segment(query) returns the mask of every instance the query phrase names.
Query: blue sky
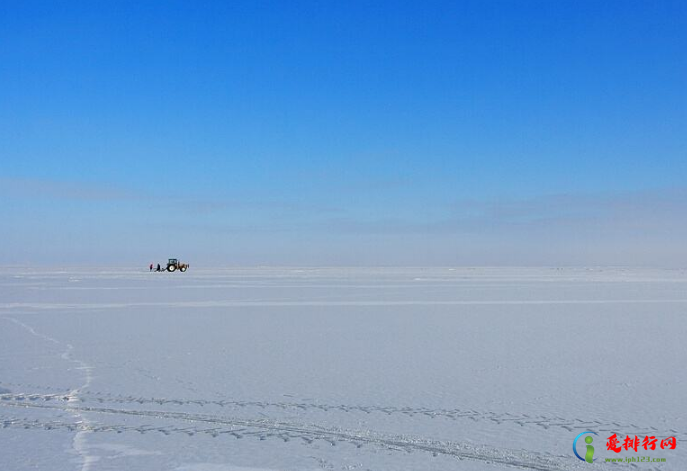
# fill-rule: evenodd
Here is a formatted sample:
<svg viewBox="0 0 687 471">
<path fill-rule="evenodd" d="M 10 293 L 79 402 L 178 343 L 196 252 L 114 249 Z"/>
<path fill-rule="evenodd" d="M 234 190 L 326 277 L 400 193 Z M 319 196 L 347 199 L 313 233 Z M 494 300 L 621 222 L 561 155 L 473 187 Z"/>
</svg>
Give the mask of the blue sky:
<svg viewBox="0 0 687 471">
<path fill-rule="evenodd" d="M 0 1 L 0 218 L 0 255 L 5 263 L 78 264 L 143 264 L 175 256 L 205 265 L 686 265 L 687 254 L 687 4 L 680 1 L 521 1 L 397 2 L 4 2 Z"/>
</svg>

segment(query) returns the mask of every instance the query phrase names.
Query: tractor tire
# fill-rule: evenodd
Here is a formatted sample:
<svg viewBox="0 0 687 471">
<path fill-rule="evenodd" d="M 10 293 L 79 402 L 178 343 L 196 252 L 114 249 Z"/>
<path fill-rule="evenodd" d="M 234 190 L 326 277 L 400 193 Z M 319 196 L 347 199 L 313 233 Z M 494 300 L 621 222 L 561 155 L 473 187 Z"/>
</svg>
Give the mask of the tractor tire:
<svg viewBox="0 0 687 471">
<path fill-rule="evenodd" d="M 168 265 L 167 267 L 167 271 L 172 272 L 174 272 L 176 269 L 177 268 L 176 265 Z"/>
<path fill-rule="evenodd" d="M 185 272 L 187 269 L 187 267 L 183 266 L 181 268 L 180 266 L 180 271 L 183 272 Z"/>
</svg>

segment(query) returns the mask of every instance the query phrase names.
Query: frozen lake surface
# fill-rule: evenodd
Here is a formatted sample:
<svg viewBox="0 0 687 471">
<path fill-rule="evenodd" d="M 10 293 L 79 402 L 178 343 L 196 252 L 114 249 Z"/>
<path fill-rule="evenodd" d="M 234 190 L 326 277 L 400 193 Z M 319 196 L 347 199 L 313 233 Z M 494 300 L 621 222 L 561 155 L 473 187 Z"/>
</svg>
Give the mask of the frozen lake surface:
<svg viewBox="0 0 687 471">
<path fill-rule="evenodd" d="M 175 470 L 180 471 L 413 470 L 571 470 L 592 468 L 572 454 L 573 439 L 581 432 L 594 431 L 595 469 L 687 469 L 687 270 L 518 268 L 256 269 L 191 269 L 188 273 L 0 268 L 0 468 L 8 470 Z M 614 432 L 622 444 L 625 437 L 677 437 L 676 449 L 608 451 L 605 443 Z M 666 463 L 603 464 L 605 458 L 666 458 Z M 585 444 L 581 439 L 576 450 L 584 457 Z"/>
</svg>

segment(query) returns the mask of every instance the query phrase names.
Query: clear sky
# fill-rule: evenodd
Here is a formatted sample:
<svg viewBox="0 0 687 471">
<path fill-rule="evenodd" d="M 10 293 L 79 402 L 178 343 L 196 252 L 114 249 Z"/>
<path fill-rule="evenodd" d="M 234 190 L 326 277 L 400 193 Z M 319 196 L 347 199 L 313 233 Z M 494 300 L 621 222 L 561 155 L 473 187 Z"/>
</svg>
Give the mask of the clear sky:
<svg viewBox="0 0 687 471">
<path fill-rule="evenodd" d="M 201 265 L 687 265 L 687 2 L 677 1 L 352 1 L 135 1 L 0 1 L 0 263 L 71 264 L 146 264 L 173 256 Z"/>
</svg>

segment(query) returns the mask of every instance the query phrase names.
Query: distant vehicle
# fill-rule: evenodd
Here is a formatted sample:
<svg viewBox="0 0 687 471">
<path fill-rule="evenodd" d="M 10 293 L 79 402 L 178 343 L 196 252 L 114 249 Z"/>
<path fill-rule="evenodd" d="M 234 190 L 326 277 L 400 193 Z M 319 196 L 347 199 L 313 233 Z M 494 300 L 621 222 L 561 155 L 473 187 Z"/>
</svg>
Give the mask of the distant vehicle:
<svg viewBox="0 0 687 471">
<path fill-rule="evenodd" d="M 171 258 L 168 261 L 166 269 L 167 271 L 172 272 L 176 271 L 177 269 L 182 272 L 184 272 L 188 269 L 189 265 L 190 264 L 184 263 L 180 263 L 177 259 Z"/>
</svg>

